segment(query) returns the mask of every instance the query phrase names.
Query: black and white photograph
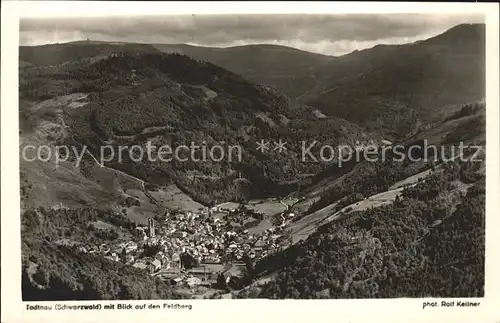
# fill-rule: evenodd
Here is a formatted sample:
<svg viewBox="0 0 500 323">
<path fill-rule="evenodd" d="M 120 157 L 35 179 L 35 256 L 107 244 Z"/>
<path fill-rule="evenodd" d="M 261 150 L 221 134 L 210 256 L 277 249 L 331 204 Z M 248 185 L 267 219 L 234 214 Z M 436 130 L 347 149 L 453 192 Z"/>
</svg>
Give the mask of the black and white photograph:
<svg viewBox="0 0 500 323">
<path fill-rule="evenodd" d="M 453 306 L 474 308 L 480 305 L 475 299 L 485 297 L 486 163 L 486 22 L 484 14 L 454 11 L 449 13 L 199 14 L 160 14 L 21 17 L 19 21 L 18 74 L 19 166 L 20 214 L 8 214 L 20 219 L 22 301 L 100 301 L 105 300 L 342 299 L 457 298 Z"/>
</svg>

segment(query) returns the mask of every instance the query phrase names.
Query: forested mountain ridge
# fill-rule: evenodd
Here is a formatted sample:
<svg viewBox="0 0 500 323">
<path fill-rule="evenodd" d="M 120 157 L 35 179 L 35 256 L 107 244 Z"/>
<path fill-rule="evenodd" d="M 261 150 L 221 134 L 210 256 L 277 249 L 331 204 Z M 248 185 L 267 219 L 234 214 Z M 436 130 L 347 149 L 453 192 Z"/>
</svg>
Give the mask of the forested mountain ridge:
<svg viewBox="0 0 500 323">
<path fill-rule="evenodd" d="M 320 86 L 301 99 L 308 104 L 319 108 L 324 114 L 341 117 L 372 130 L 379 131 L 400 138 L 408 135 L 421 123 L 425 124 L 434 120 L 441 110 L 451 105 L 483 100 L 485 96 L 485 24 L 465 24 L 454 27 L 435 37 L 414 43 L 399 45 L 378 45 L 373 48 L 355 52 L 336 58 L 316 71 L 315 74 Z"/>
<path fill-rule="evenodd" d="M 199 144 L 206 141 L 208 145 L 223 142 L 227 146 L 241 145 L 243 161 L 201 162 L 152 162 L 148 161 L 134 162 L 127 157 L 120 163 L 108 162 L 109 166 L 160 186 L 173 180 L 181 187 L 203 203 L 210 203 L 214 201 L 247 198 L 256 194 L 279 194 L 293 191 L 293 186 L 281 186 L 279 182 L 295 180 L 297 175 L 315 173 L 327 166 L 321 163 L 303 163 L 299 161 L 302 140 L 315 140 L 335 146 L 342 144 L 354 145 L 356 141 L 366 141 L 378 138 L 365 133 L 362 128 L 337 117 L 320 118 L 315 115 L 311 108 L 301 105 L 273 88 L 252 83 L 240 76 L 210 63 L 195 60 L 184 55 L 156 53 L 130 53 L 125 52 L 111 55 L 93 62 L 39 71 L 31 69 L 23 72 L 20 87 L 21 96 L 26 99 L 38 100 L 75 93 L 87 93 L 87 104 L 67 111 L 65 121 L 71 135 L 64 140 L 69 143 L 88 146 L 95 156 L 100 156 L 99 147 L 106 143 L 114 145 L 136 144 L 143 145 L 152 140 L 157 147 L 168 143 L 172 147 L 193 141 Z M 260 139 L 277 141 L 281 139 L 288 143 L 287 151 L 280 155 L 272 151 L 265 153 L 258 152 L 256 144 Z M 187 172 L 198 174 L 198 179 L 188 179 Z M 237 180 L 241 176 L 248 182 Z"/>
<path fill-rule="evenodd" d="M 192 46 L 183 44 L 154 44 L 155 49 L 168 53 L 181 53 L 200 60 L 208 61 L 241 75 L 253 82 L 277 87 L 289 96 L 294 98 L 304 94 L 309 90 L 317 85 L 313 71 L 322 67 L 336 57 L 308 52 L 289 47 L 273 45 L 248 45 L 223 48 Z"/>
<path fill-rule="evenodd" d="M 269 85 L 311 107 L 320 109 L 323 114 L 342 118 L 364 127 L 366 131 L 377 132 L 396 138 L 412 134 L 422 124 L 434 121 L 441 111 L 451 105 L 473 102 L 484 99 L 485 71 L 485 24 L 463 24 L 452 28 L 441 34 L 425 40 L 399 45 L 381 45 L 340 56 L 329 56 L 307 52 L 283 46 L 269 45 L 250 45 L 225 48 L 201 47 L 182 44 L 147 44 L 100 42 L 81 42 L 20 48 L 20 61 L 39 66 L 61 63 L 79 58 L 92 59 L 117 51 L 133 53 L 142 52 L 152 53 L 159 52 L 184 54 L 199 60 L 210 62 L 242 76 L 252 82 Z"/>
<path fill-rule="evenodd" d="M 307 239 L 290 245 L 282 251 L 253 264 L 252 275 L 246 280 L 257 282 L 235 293 L 236 297 L 277 298 L 377 298 L 402 297 L 481 297 L 484 293 L 485 177 L 485 103 L 464 104 L 445 120 L 402 143 L 409 147 L 417 145 L 423 149 L 412 157 L 422 159 L 424 147 L 428 148 L 427 160 L 412 162 L 408 160 L 396 161 L 391 153 L 385 159 L 375 162 L 363 161 L 349 165 L 347 173 L 336 174 L 340 169 L 325 170 L 323 178 L 330 176 L 330 180 L 321 181 L 301 191 L 302 196 L 313 196 L 323 187 L 319 200 L 301 211 L 302 201 L 292 207 L 292 211 L 299 212 L 298 223 L 291 226 L 291 238 L 298 233 L 294 227 L 309 233 Z M 376 194 L 383 192 L 396 195 L 393 203 Z M 463 151 L 456 149 L 460 143 L 467 148 Z M 436 152 L 424 143 L 438 147 Z M 257 283 L 262 279 L 268 283 Z M 358 205 L 367 205 L 358 209 Z"/>
<path fill-rule="evenodd" d="M 242 76 L 252 82 L 269 85 L 278 88 L 288 95 L 295 98 L 317 84 L 311 71 L 332 60 L 335 57 L 303 51 L 290 47 L 271 45 L 250 45 L 225 48 L 193 46 L 184 44 L 147 44 L 88 41 L 79 41 L 67 43 L 38 46 L 19 46 L 20 60 L 31 66 L 44 66 L 55 65 L 82 59 L 91 59 L 119 52 L 135 53 L 139 52 L 152 53 L 159 52 L 183 54 L 198 60 L 210 62 Z"/>
</svg>

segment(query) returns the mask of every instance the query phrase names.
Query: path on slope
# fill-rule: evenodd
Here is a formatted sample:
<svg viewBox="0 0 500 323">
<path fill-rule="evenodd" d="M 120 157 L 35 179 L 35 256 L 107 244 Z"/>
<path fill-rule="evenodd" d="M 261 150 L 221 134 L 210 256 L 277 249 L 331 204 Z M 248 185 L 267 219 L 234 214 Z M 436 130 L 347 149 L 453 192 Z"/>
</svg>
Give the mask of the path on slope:
<svg viewBox="0 0 500 323">
<path fill-rule="evenodd" d="M 281 214 L 280 212 L 280 216 L 282 220 L 282 226 L 286 225 L 285 224 L 285 220 L 284 213 L 288 211 L 289 207 L 290 206 L 282 201 L 284 200 L 280 200 L 280 203 L 285 206 L 285 212 L 284 210 Z"/>
<path fill-rule="evenodd" d="M 85 149 L 90 156 L 94 161 L 95 163 L 101 167 L 120 174 L 124 176 L 132 179 L 141 183 L 142 190 L 146 197 L 152 201 L 150 202 L 152 202 L 159 207 L 163 206 L 152 196 L 151 195 L 146 188 L 145 183 L 145 181 L 127 173 L 123 171 L 119 170 L 106 166 L 102 163 L 98 161 L 96 157 L 87 149 Z M 82 146 L 83 147 L 87 147 L 74 139 L 74 136 L 72 139 L 78 144 Z"/>
<path fill-rule="evenodd" d="M 301 240 L 304 240 L 320 226 L 328 223 L 338 218 L 342 215 L 357 211 L 362 211 L 372 207 L 378 207 L 392 203 L 403 190 L 405 188 L 398 185 L 394 185 L 391 187 L 397 187 L 384 192 L 378 193 L 366 198 L 365 199 L 351 204 L 338 211 L 331 213 L 335 208 L 338 203 L 338 201 L 331 204 L 315 212 L 304 217 L 290 226 L 289 231 L 292 238 L 292 243 L 295 243 Z M 418 178 L 426 176 L 431 173 L 428 170 L 412 176 L 398 183 L 402 183 L 405 181 L 405 186 L 412 187 L 418 183 Z"/>
<path fill-rule="evenodd" d="M 299 227 L 301 223 L 297 223 L 291 231 L 292 244 L 305 239 L 319 227 L 332 221 L 338 219 L 341 215 L 345 215 L 357 211 L 362 211 L 373 207 L 374 208 L 393 203 L 397 196 L 405 189 L 402 187 L 396 189 L 387 191 L 373 195 L 361 201 L 351 204 L 332 214 L 330 212 L 336 206 L 338 202 L 332 204 L 307 216 L 308 220 L 304 217 L 303 226 Z M 410 185 L 411 188 L 417 183 Z"/>
<path fill-rule="evenodd" d="M 438 172 L 443 170 L 443 164 L 436 165 L 434 171 L 428 169 L 417 174 L 410 176 L 403 180 L 394 183 L 387 191 L 373 195 L 361 201 L 351 204 L 332 214 L 332 210 L 334 210 L 339 201 L 335 202 L 311 214 L 307 215 L 291 225 L 288 229 L 293 244 L 306 239 L 311 234 L 320 226 L 337 219 L 341 215 L 348 214 L 355 211 L 362 211 L 372 207 L 377 207 L 393 203 L 397 195 L 403 191 L 404 187 L 413 187 L 419 183 L 419 179 L 425 181 L 425 177 L 433 173 Z M 463 152 L 450 159 L 451 162 L 463 156 Z"/>
</svg>

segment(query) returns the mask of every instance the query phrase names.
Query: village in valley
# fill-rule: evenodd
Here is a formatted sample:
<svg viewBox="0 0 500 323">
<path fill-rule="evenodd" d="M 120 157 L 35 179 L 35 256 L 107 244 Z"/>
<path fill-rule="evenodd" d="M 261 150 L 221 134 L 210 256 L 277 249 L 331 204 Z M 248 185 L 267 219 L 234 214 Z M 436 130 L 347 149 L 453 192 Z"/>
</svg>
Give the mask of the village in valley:
<svg viewBox="0 0 500 323">
<path fill-rule="evenodd" d="M 237 203 L 225 203 L 210 208 L 206 207 L 196 212 L 180 210 L 169 210 L 162 217 L 148 218 L 147 226 L 137 225 L 135 240 L 90 246 L 80 246 L 78 251 L 90 254 L 101 255 L 110 260 L 120 262 L 147 271 L 152 275 L 175 284 L 188 287 L 201 286 L 211 287 L 220 286 L 220 279 L 223 278 L 226 284 L 243 276 L 249 265 L 286 247 L 288 242 L 284 234 L 284 228 L 295 216 L 288 209 L 273 216 L 266 215 L 262 212 Z"/>
</svg>

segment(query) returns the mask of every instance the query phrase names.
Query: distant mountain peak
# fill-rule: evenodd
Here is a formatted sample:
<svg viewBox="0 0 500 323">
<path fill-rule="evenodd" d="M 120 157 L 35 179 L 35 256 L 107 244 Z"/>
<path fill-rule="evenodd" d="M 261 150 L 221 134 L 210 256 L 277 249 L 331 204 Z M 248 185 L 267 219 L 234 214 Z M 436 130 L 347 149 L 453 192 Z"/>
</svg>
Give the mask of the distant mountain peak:
<svg viewBox="0 0 500 323">
<path fill-rule="evenodd" d="M 483 40 L 485 36 L 486 25 L 483 23 L 463 23 L 465 24 L 460 24 L 453 27 L 438 35 L 427 40 L 427 41 L 431 41 L 435 40 L 442 41 L 446 39 L 449 41 L 455 39 L 458 41 L 461 41 L 466 39 L 479 40 Z"/>
</svg>

